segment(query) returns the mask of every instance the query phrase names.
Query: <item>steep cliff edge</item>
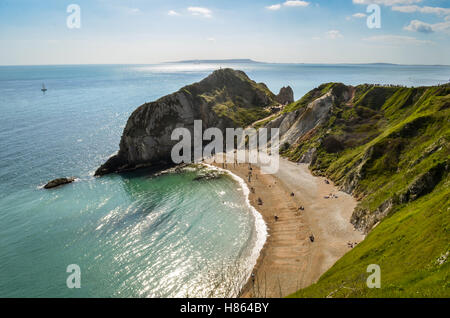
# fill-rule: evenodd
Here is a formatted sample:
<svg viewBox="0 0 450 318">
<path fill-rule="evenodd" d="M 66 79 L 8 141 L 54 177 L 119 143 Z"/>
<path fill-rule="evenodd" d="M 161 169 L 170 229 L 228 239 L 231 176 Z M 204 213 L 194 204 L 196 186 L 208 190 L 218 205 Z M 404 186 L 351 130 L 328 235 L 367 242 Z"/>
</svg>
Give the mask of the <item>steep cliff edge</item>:
<svg viewBox="0 0 450 318">
<path fill-rule="evenodd" d="M 353 87 L 337 83 L 325 84 L 309 93 L 301 100 L 286 107 L 286 111 L 277 118 L 266 124 L 266 127 L 279 127 L 283 154 L 291 160 L 310 164 L 310 168 L 315 174 L 329 177 L 344 191 L 352 194 L 361 200 L 351 220 L 355 227 L 367 233 L 397 205 L 415 200 L 433 190 L 448 173 L 449 139 L 448 129 L 450 97 L 450 85 L 431 87 L 410 88 L 390 86 L 364 85 Z"/>
<path fill-rule="evenodd" d="M 450 297 L 448 279 L 450 267 L 447 261 L 450 243 L 450 201 L 450 85 L 410 88 L 397 86 L 361 85 L 354 87 L 332 82 L 314 89 L 298 101 L 287 105 L 282 112 L 264 126 L 280 128 L 282 154 L 295 162 L 309 163 L 312 173 L 330 178 L 344 191 L 352 194 L 360 200 L 350 220 L 356 228 L 369 234 L 365 240 L 341 259 L 314 285 L 296 294 L 301 297 L 362 297 L 371 296 L 382 297 L 429 296 Z M 382 289 L 368 289 L 365 282 L 367 264 L 379 264 L 382 271 Z"/>
<path fill-rule="evenodd" d="M 216 127 L 222 130 L 226 128 L 245 127 L 256 121 L 266 117 L 270 114 L 270 107 L 278 104 L 277 97 L 262 83 L 254 83 L 244 72 L 230 69 L 222 69 L 214 72 L 200 82 L 184 87 L 177 92 L 161 98 L 154 102 L 144 104 L 135 110 L 129 118 L 123 133 L 118 154 L 112 157 L 95 172 L 96 176 L 133 169 L 145 166 L 158 165 L 166 165 L 171 163 L 170 153 L 172 148 L 178 141 L 171 141 L 171 132 L 178 127 L 183 127 L 189 129 L 193 135 L 194 120 L 202 120 L 204 129 L 211 127 Z"/>
</svg>

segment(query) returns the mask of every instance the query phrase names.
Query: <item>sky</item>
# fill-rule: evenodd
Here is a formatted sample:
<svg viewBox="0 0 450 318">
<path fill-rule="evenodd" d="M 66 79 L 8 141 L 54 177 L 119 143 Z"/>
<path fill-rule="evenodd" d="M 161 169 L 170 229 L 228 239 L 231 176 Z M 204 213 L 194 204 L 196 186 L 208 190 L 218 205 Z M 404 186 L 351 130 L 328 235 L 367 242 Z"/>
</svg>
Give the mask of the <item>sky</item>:
<svg viewBox="0 0 450 318">
<path fill-rule="evenodd" d="M 0 0 L 0 65 L 96 64 L 145 64 L 194 59 L 224 59 L 247 58 L 259 61 L 283 63 L 386 63 L 409 64 L 441 64 L 450 65 L 450 0 L 283 0 L 45 0 Z M 380 28 L 369 28 L 367 21 L 374 11 L 367 12 L 369 4 L 376 4 L 380 9 Z M 80 28 L 73 27 L 77 20 L 67 18 L 76 11 L 66 12 L 70 4 L 79 5 Z"/>
</svg>

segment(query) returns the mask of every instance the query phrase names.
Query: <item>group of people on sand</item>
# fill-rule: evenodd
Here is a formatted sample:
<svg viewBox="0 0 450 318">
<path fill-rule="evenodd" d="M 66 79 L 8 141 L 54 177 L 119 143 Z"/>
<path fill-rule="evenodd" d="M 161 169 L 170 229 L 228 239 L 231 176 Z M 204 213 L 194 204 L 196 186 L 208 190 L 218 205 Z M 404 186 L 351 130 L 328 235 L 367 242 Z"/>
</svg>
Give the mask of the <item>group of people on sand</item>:
<svg viewBox="0 0 450 318">
<path fill-rule="evenodd" d="M 347 245 L 349 248 L 353 248 L 357 246 L 356 245 L 359 243 L 357 242 L 348 242 Z"/>
<path fill-rule="evenodd" d="M 315 240 L 315 237 L 312 233 L 309 237 L 309 238 L 312 244 Z M 305 209 L 303 205 L 302 205 L 297 209 L 300 211 L 304 211 Z M 274 215 L 274 219 L 276 223 L 279 219 L 278 215 Z M 290 195 L 292 196 L 290 197 L 294 197 L 295 195 L 295 194 L 293 191 Z"/>
</svg>

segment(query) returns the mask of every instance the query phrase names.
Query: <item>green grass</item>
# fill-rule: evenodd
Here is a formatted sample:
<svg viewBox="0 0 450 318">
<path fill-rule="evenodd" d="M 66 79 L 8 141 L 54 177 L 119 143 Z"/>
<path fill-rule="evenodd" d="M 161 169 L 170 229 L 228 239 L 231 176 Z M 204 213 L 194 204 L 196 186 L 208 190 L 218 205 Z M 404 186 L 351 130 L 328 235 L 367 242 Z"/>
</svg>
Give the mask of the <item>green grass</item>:
<svg viewBox="0 0 450 318">
<path fill-rule="evenodd" d="M 307 138 L 293 145 L 282 153 L 296 162 L 311 147 L 317 148 L 317 156 L 310 166 L 312 173 L 329 177 L 340 187 L 359 177 L 353 192 L 360 200 L 356 209 L 366 215 L 374 214 L 383 202 L 391 199 L 395 206 L 384 219 L 371 231 L 365 240 L 335 264 L 316 284 L 293 295 L 297 297 L 326 297 L 331 293 L 333 297 L 449 297 L 449 268 L 448 261 L 438 267 L 435 260 L 442 254 L 448 252 L 450 243 L 449 222 L 449 178 L 448 173 L 450 162 L 450 86 L 409 88 L 362 85 L 356 87 L 352 105 L 336 102 L 328 121 Z M 403 203 L 399 199 L 415 181 L 437 167 L 443 171 L 441 181 L 431 192 L 411 202 Z M 290 105 L 290 111 L 305 107 L 316 98 L 331 90 L 338 97 L 344 86 L 331 82 L 312 91 L 299 101 Z M 368 275 L 366 269 L 368 264 L 380 264 L 382 272 L 382 289 L 368 289 L 365 282 Z M 344 148 L 337 152 L 328 152 L 323 142 L 326 138 L 338 141 Z"/>
<path fill-rule="evenodd" d="M 448 179 L 431 193 L 408 205 L 398 207 L 398 211 L 385 219 L 370 233 L 366 239 L 343 257 L 313 285 L 294 294 L 290 297 L 326 297 L 337 290 L 332 297 L 450 297 L 450 273 L 449 260 L 440 265 L 436 262 L 440 256 L 448 252 L 450 247 L 450 209 L 449 205 L 450 191 Z M 381 289 L 369 289 L 366 284 L 366 280 L 369 275 L 366 271 L 368 264 L 379 264 L 381 271 Z"/>
<path fill-rule="evenodd" d="M 235 106 L 232 102 L 223 103 L 214 105 L 212 109 L 219 117 L 225 117 L 229 119 L 235 123 L 239 127 L 246 127 L 252 123 L 266 117 L 270 115 L 270 111 L 260 107 L 244 108 Z"/>
<path fill-rule="evenodd" d="M 205 105 L 220 117 L 227 120 L 227 124 L 236 127 L 246 127 L 256 121 L 263 119 L 271 114 L 268 108 L 278 104 L 275 99 L 275 95 L 269 90 L 265 84 L 252 81 L 244 72 L 230 69 L 222 69 L 214 72 L 207 78 L 200 82 L 189 85 L 181 90 L 193 99 L 195 104 L 201 105 Z"/>
</svg>

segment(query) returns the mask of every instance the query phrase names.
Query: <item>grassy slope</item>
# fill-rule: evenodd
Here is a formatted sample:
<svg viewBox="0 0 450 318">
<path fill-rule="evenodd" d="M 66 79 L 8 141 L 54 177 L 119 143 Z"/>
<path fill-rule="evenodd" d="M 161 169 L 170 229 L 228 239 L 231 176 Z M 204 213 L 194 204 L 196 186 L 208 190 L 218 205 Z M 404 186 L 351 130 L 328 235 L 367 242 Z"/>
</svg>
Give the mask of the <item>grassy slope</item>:
<svg viewBox="0 0 450 318">
<path fill-rule="evenodd" d="M 237 127 L 246 127 L 252 123 L 268 116 L 271 114 L 269 107 L 278 104 L 275 100 L 275 96 L 267 87 L 264 83 L 257 83 L 250 79 L 244 72 L 230 69 L 222 69 L 214 72 L 206 79 L 198 83 L 187 86 L 182 89 L 187 94 L 196 96 L 198 105 L 206 102 L 211 109 L 221 118 L 229 120 L 231 124 Z M 266 104 L 260 99 L 256 98 L 257 95 L 267 97 L 268 103 Z"/>
<path fill-rule="evenodd" d="M 441 167 L 449 164 L 450 116 L 450 86 L 422 88 L 380 87 L 365 85 L 356 87 L 354 102 L 352 106 L 337 103 L 327 124 L 309 138 L 290 148 L 284 155 L 296 160 L 311 147 L 317 147 L 317 158 L 310 166 L 315 174 L 330 176 L 338 185 L 345 184 L 351 173 L 361 171 L 361 162 L 364 162 L 363 172 L 354 193 L 361 200 L 357 208 L 372 213 L 387 199 L 400 197 L 417 178 L 436 166 Z M 365 240 L 341 259 L 315 284 L 293 295 L 300 297 L 325 297 L 333 293 L 332 297 L 415 297 L 434 296 L 450 297 L 448 261 L 439 266 L 435 261 L 449 250 L 450 240 L 449 179 L 447 171 L 432 192 L 414 201 L 402 204 L 395 200 L 394 207 L 388 216 L 372 230 Z M 380 264 L 382 273 L 382 289 L 368 289 L 364 281 L 367 277 L 366 268 L 368 264 Z M 303 107 L 299 101 L 297 107 Z"/>
<path fill-rule="evenodd" d="M 313 285 L 296 293 L 291 297 L 326 297 L 333 292 L 332 297 L 450 297 L 450 269 L 449 262 L 439 265 L 437 260 L 444 252 L 449 250 L 450 223 L 449 204 L 450 193 L 448 180 L 437 189 L 414 202 L 399 208 L 395 213 L 385 219 L 368 235 L 366 239 L 343 257 Z M 369 289 L 366 285 L 367 276 L 366 269 L 369 264 L 379 264 L 381 271 L 381 289 Z"/>
</svg>

